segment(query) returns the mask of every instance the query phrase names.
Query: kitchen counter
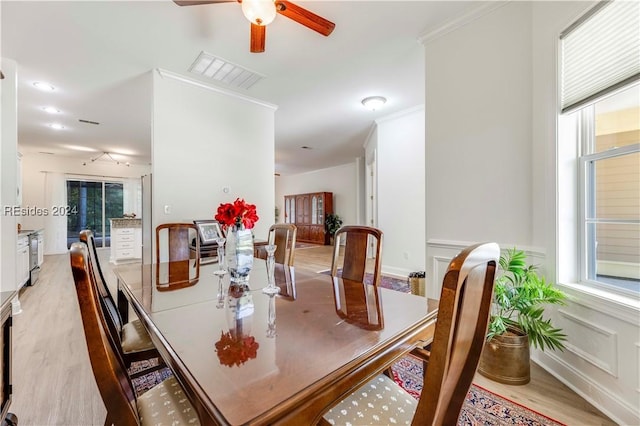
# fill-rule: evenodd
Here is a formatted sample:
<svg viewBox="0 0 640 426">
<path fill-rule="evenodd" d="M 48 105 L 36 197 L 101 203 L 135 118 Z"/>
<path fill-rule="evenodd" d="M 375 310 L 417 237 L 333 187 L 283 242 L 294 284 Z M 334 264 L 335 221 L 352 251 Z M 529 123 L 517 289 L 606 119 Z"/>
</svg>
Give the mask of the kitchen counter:
<svg viewBox="0 0 640 426">
<path fill-rule="evenodd" d="M 17 293 L 17 291 L 2 291 L 4 292 L 0 292 L 0 311 L 4 311 L 5 307 L 10 304 Z"/>
<path fill-rule="evenodd" d="M 19 232 L 18 231 L 18 236 L 27 236 L 31 234 L 36 234 L 36 233 L 44 231 L 44 229 L 36 229 L 34 230 L 24 229 Z"/>
</svg>

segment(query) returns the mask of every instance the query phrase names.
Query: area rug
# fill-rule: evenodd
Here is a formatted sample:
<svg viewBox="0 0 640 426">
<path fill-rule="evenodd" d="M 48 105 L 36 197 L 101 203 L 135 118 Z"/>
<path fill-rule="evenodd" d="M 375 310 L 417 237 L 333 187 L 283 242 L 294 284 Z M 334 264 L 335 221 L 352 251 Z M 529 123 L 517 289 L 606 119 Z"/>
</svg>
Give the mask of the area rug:
<svg viewBox="0 0 640 426">
<path fill-rule="evenodd" d="M 381 280 L 379 284 L 380 287 L 386 288 L 406 293 L 410 293 L 410 286 L 407 278 L 400 278 L 382 275 L 381 276 Z M 373 274 L 369 273 L 365 273 L 365 278 L 364 282 L 367 284 L 372 284 L 373 280 Z M 326 275 L 330 275 L 330 270 L 324 270 L 317 272 Z M 339 277 L 342 271 L 338 270 L 338 275 Z"/>
<path fill-rule="evenodd" d="M 559 422 L 491 392 L 477 385 L 472 384 L 458 419 L 458 426 L 494 425 L 499 426 L 513 425 L 546 426 L 565 426 Z M 423 382 L 423 368 L 421 360 L 413 356 L 406 356 L 391 367 L 394 380 L 411 395 L 418 399 L 422 390 Z"/>
<path fill-rule="evenodd" d="M 163 368 L 145 375 L 132 379 L 132 384 L 137 395 L 140 395 L 147 390 L 152 388 L 159 383 L 160 383 L 172 375 L 170 368 Z M 157 359 L 150 359 L 152 360 L 137 361 L 132 363 L 129 369 L 130 374 L 136 373 L 155 366 L 159 363 Z"/>
</svg>

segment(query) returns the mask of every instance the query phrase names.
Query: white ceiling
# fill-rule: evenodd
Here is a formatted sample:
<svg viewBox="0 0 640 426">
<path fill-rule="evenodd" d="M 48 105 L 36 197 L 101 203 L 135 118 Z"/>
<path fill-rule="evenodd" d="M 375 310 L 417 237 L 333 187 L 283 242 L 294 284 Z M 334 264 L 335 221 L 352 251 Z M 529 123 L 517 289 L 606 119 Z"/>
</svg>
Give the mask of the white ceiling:
<svg viewBox="0 0 640 426">
<path fill-rule="evenodd" d="M 363 154 L 362 146 L 374 119 L 424 103 L 424 48 L 418 41 L 418 37 L 476 6 L 478 2 L 438 1 L 300 1 L 296 3 L 337 24 L 334 32 L 326 38 L 281 15 L 267 27 L 266 53 L 249 53 L 249 25 L 236 2 L 182 7 L 170 1 L 127 1 L 13 2 L 4 0 L 0 2 L 1 24 L 1 55 L 17 61 L 19 74 L 18 115 L 19 144 L 21 152 L 45 152 L 88 159 L 104 151 L 127 155 L 115 157 L 138 164 L 149 164 L 151 135 L 150 118 L 151 87 L 147 72 L 157 67 L 190 76 L 187 70 L 202 50 L 267 76 L 248 90 L 234 89 L 246 95 L 276 104 L 276 171 L 285 175 L 346 163 Z M 385 96 L 388 100 L 384 108 L 374 112 L 363 109 L 360 100 L 371 95 Z M 33 88 L 33 81 L 48 81 L 57 88 L 53 93 L 46 93 Z M 42 111 L 43 106 L 54 106 L 62 112 L 54 116 Z M 57 121 L 67 128 L 56 131 L 47 126 Z M 100 122 L 99 126 L 80 123 L 79 119 Z M 93 151 L 78 151 L 79 146 Z"/>
</svg>

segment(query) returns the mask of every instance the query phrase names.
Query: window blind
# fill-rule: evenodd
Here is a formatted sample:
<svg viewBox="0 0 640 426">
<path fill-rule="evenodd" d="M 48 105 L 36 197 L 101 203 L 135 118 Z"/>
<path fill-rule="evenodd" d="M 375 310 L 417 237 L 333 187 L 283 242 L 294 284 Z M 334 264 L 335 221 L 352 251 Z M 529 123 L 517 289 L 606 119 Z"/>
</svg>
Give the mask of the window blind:
<svg viewBox="0 0 640 426">
<path fill-rule="evenodd" d="M 561 34 L 561 107 L 563 113 L 572 111 L 600 97 L 632 82 L 640 80 L 640 2 L 625 0 L 602 1 Z"/>
</svg>

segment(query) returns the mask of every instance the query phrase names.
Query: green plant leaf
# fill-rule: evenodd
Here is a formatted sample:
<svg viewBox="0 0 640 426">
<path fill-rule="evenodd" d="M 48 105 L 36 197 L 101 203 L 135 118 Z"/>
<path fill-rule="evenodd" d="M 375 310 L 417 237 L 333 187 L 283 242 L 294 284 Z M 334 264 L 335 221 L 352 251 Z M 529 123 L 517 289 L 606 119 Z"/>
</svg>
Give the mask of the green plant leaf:
<svg viewBox="0 0 640 426">
<path fill-rule="evenodd" d="M 527 265 L 526 255 L 524 251 L 513 248 L 505 251 L 499 259 L 500 275 L 496 278 L 494 288 L 494 301 L 487 339 L 505 333 L 509 327 L 518 328 L 527 334 L 532 345 L 541 349 L 564 349 L 563 341 L 567 339 L 560 329 L 554 327 L 549 319 L 544 318 L 545 306 L 549 304 L 566 305 L 567 294 L 546 281 L 544 277 L 540 276 L 535 265 Z"/>
</svg>

